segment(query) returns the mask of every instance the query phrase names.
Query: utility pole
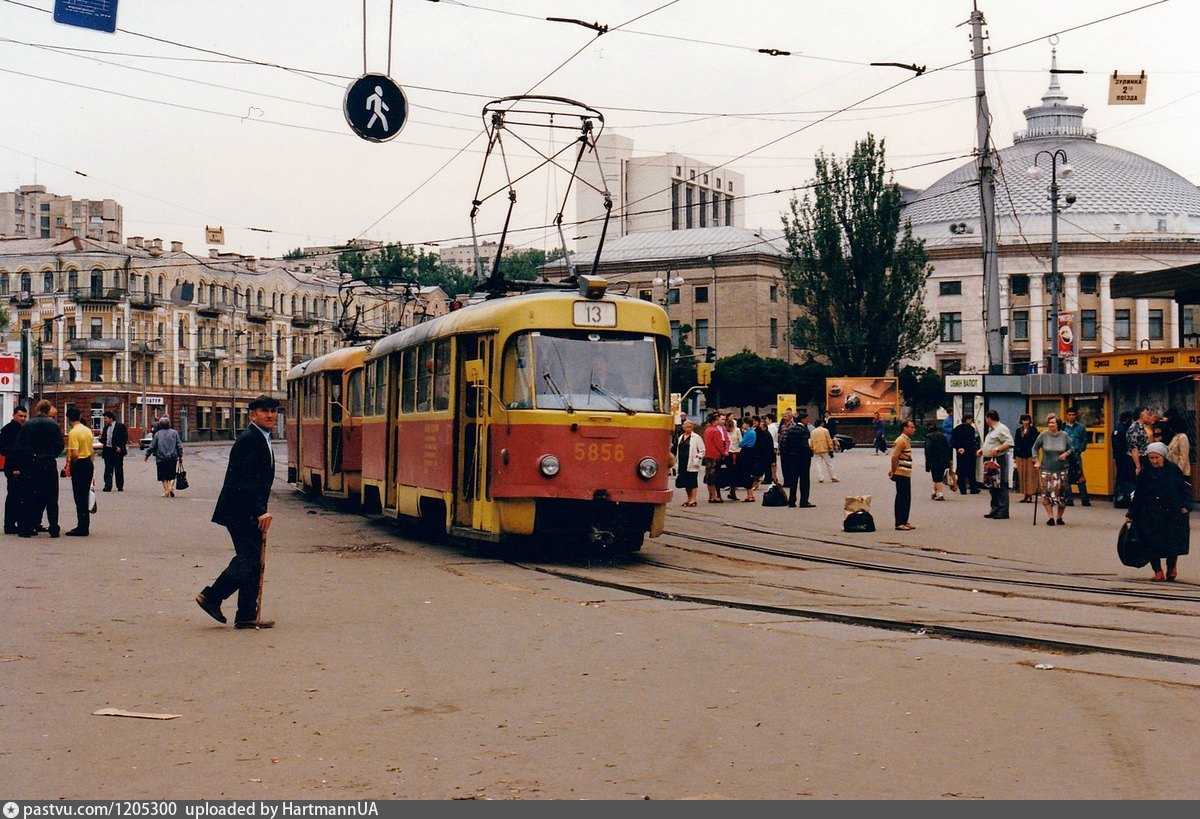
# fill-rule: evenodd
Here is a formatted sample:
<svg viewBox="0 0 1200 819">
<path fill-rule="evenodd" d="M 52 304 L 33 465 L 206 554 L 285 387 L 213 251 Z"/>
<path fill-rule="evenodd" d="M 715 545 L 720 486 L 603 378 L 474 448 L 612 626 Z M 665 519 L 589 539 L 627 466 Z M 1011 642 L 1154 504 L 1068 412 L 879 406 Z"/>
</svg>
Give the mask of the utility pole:
<svg viewBox="0 0 1200 819">
<path fill-rule="evenodd" d="M 979 157 L 979 171 L 981 214 L 981 233 L 986 331 L 987 335 L 988 369 L 989 374 L 1002 374 L 1004 370 L 1004 350 L 1001 321 L 995 205 L 995 172 L 993 168 L 990 135 L 990 114 L 986 97 L 984 67 L 984 40 L 982 28 L 985 22 L 982 12 L 975 6 L 970 16 L 972 31 L 974 70 L 976 84 L 977 146 Z"/>
</svg>

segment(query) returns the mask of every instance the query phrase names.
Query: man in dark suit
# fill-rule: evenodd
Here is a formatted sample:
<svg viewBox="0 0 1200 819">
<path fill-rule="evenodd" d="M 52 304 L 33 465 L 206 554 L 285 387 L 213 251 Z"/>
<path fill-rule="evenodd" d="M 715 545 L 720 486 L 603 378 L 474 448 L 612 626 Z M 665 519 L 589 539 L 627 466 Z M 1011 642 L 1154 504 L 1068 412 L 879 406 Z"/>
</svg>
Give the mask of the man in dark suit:
<svg viewBox="0 0 1200 819">
<path fill-rule="evenodd" d="M 20 427 L 15 446 L 23 453 L 24 514 L 18 523 L 19 537 L 34 537 L 39 530 L 44 513 L 47 519 L 49 533 L 52 538 L 60 537 L 59 516 L 59 476 L 56 458 L 65 448 L 63 431 L 56 420 L 57 410 L 50 401 L 43 399 L 38 402 L 35 408 L 36 415 Z"/>
<path fill-rule="evenodd" d="M 103 492 L 111 492 L 114 484 L 118 492 L 123 492 L 124 478 L 123 462 L 127 453 L 128 431 L 126 425 L 116 419 L 114 412 L 106 410 L 103 414 L 104 422 L 100 437 L 103 446 L 102 455 L 104 466 Z"/>
<path fill-rule="evenodd" d="M 221 603 L 236 592 L 238 599 L 234 625 L 239 629 L 273 628 L 274 621 L 260 619 L 258 595 L 262 573 L 265 538 L 273 517 L 267 510 L 275 468 L 270 436 L 277 423 L 279 402 L 272 397 L 261 395 L 249 402 L 250 424 L 238 437 L 232 447 L 225 477 L 212 520 L 227 527 L 236 554 L 227 567 L 212 585 L 203 589 L 195 600 L 205 612 L 221 623 L 228 622 L 221 611 Z"/>
<path fill-rule="evenodd" d="M 18 406 L 14 409 L 12 420 L 0 428 L 0 455 L 4 462 L 4 471 L 7 481 L 7 491 L 4 510 L 4 534 L 17 534 L 23 512 L 24 488 L 22 484 L 24 467 L 24 453 L 17 448 L 16 442 L 21 427 L 27 419 L 27 409 L 23 406 Z"/>
</svg>

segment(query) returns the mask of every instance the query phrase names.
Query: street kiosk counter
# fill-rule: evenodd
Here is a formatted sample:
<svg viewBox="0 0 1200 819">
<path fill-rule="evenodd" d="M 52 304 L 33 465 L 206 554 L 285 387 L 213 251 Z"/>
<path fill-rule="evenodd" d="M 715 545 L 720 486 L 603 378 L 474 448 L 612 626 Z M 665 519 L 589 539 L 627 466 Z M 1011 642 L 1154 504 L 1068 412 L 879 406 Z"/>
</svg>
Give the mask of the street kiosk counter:
<svg viewBox="0 0 1200 819">
<path fill-rule="evenodd" d="M 1196 477 L 1197 401 L 1200 390 L 1200 348 L 1187 347 L 1173 349 L 1126 351 L 1087 356 L 1085 360 L 1086 371 L 1092 375 L 1108 377 L 1113 420 L 1126 410 L 1135 413 L 1142 407 L 1148 407 L 1160 413 L 1169 410 L 1185 420 L 1190 446 L 1191 467 L 1186 476 L 1191 482 L 1194 500 L 1199 497 Z M 1112 465 L 1112 446 L 1120 446 L 1124 442 L 1114 441 L 1108 448 L 1108 464 Z"/>
</svg>

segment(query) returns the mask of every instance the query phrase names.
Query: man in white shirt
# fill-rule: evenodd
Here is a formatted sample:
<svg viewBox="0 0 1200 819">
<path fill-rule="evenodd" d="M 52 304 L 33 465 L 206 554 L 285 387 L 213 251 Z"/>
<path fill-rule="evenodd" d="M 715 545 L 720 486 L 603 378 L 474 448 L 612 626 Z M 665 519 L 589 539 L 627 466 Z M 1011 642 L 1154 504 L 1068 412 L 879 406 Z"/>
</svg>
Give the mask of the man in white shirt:
<svg viewBox="0 0 1200 819">
<path fill-rule="evenodd" d="M 1009 487 L 1010 459 L 1007 453 L 1014 445 L 1014 441 L 1008 428 L 1000 422 L 998 411 L 989 409 L 985 416 L 985 424 L 988 430 L 978 454 L 999 464 L 999 485 L 988 486 L 991 496 L 991 511 L 984 517 L 991 519 L 1009 519 Z"/>
</svg>

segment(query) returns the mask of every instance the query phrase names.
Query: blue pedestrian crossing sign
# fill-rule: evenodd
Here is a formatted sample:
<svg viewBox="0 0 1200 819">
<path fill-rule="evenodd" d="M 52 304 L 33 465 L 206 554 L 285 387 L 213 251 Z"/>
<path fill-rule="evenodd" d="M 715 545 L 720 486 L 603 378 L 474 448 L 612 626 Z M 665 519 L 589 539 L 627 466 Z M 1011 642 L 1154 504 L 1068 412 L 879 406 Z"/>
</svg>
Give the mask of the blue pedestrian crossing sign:
<svg viewBox="0 0 1200 819">
<path fill-rule="evenodd" d="M 408 104 L 403 90 L 387 75 L 368 73 L 351 83 L 346 92 L 344 102 L 344 115 L 353 132 L 367 141 L 382 142 L 390 140 L 398 134 L 406 121 Z"/>
</svg>

